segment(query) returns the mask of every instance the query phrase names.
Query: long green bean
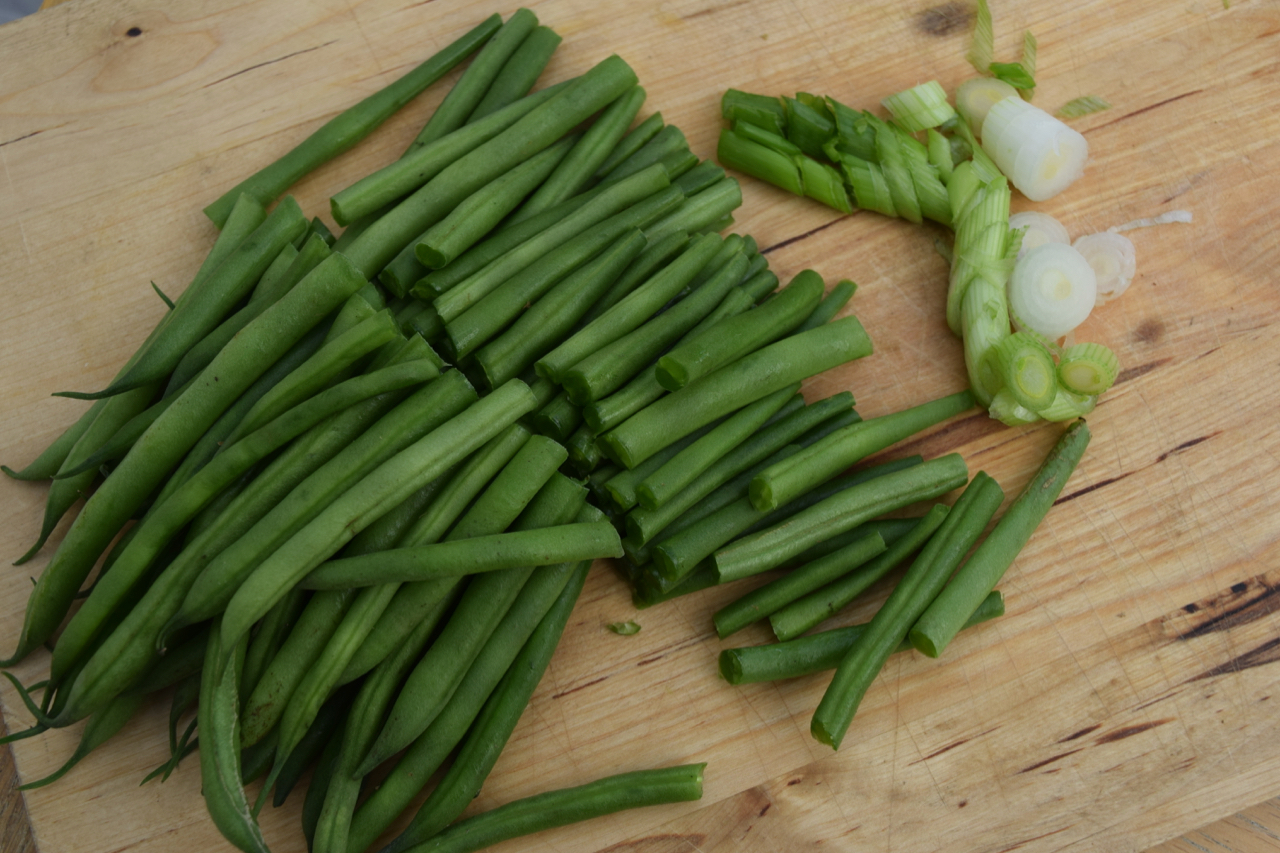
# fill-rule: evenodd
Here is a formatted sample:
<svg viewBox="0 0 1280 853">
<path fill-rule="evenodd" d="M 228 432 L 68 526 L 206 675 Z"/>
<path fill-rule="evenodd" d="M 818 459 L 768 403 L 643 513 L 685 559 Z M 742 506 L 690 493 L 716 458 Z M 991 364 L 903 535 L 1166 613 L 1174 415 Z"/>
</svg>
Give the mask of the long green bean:
<svg viewBox="0 0 1280 853">
<path fill-rule="evenodd" d="M 222 227 L 239 195 L 246 193 L 265 205 L 275 200 L 287 187 L 312 170 L 355 145 L 395 112 L 472 53 L 501 27 L 501 18 L 495 14 L 404 76 L 331 119 L 287 154 L 238 184 L 205 209 L 205 213 L 218 227 Z"/>
<path fill-rule="evenodd" d="M 498 75 L 469 117 L 468 122 L 474 122 L 497 111 L 527 94 L 531 90 L 563 38 L 546 26 L 538 26 L 532 30 L 503 66 Z"/>
</svg>

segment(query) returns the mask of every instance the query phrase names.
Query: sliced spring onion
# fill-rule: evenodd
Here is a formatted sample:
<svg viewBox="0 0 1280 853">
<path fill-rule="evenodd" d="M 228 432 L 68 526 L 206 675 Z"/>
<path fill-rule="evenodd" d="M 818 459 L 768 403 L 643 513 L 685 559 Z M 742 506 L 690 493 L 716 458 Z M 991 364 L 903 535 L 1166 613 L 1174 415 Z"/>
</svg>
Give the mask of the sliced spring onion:
<svg viewBox="0 0 1280 853">
<path fill-rule="evenodd" d="M 1117 233 L 1140 228 L 1152 227 L 1170 223 L 1193 223 L 1193 215 L 1191 211 L 1183 210 L 1174 210 L 1159 215 L 1153 218 L 1141 218 L 1107 229 L 1111 232 Z"/>
<path fill-rule="evenodd" d="M 1034 90 L 1034 80 L 1036 72 L 1038 49 L 1038 43 L 1034 35 L 1029 31 L 1024 31 L 1021 66 L 1032 80 L 1032 87 L 1022 90 L 1021 94 L 1027 101 L 1031 100 Z"/>
<path fill-rule="evenodd" d="M 1095 273 L 1097 287 L 1096 304 L 1102 304 L 1121 295 L 1129 287 L 1136 270 L 1135 247 L 1128 238 L 1114 232 L 1102 232 L 1079 237 L 1072 245 L 1085 259 Z"/>
<path fill-rule="evenodd" d="M 1108 390 L 1114 383 L 1119 371 L 1118 360 L 1113 351 L 1103 345 L 1095 343 L 1081 343 L 1067 348 L 1062 354 L 1058 368 L 1059 381 L 1068 390 L 1080 395 L 1095 396 Z"/>
<path fill-rule="evenodd" d="M 945 89 L 937 81 L 933 80 L 884 98 L 881 102 L 901 127 L 911 133 L 939 126 L 955 115 L 955 110 L 948 101 Z"/>
<path fill-rule="evenodd" d="M 966 60 L 981 74 L 987 74 L 990 66 L 994 59 L 994 33 L 992 16 L 988 5 L 987 0 L 978 0 L 975 19 L 975 27 L 970 49 L 966 55 Z"/>
<path fill-rule="evenodd" d="M 937 131 L 930 128 L 927 134 L 928 161 L 938 170 L 939 176 L 944 185 L 949 182 L 954 169 L 954 159 L 950 143 L 947 138 Z"/>
<path fill-rule="evenodd" d="M 1019 404 L 1008 388 L 1002 388 L 993 398 L 988 410 L 991 417 L 1008 426 L 1018 426 L 1025 425 L 1041 420 L 1037 414 Z"/>
<path fill-rule="evenodd" d="M 1111 109 L 1111 104 L 1099 96 L 1090 95 L 1074 99 L 1068 102 L 1056 112 L 1056 116 L 1065 119 L 1071 119 Z"/>
<path fill-rule="evenodd" d="M 990 67 L 990 71 L 996 78 L 1009 84 L 1022 93 L 1034 90 L 1035 83 L 1032 75 L 1024 67 L 1021 63 L 1005 63 L 993 62 Z"/>
<path fill-rule="evenodd" d="M 1096 407 L 1097 395 L 1081 395 L 1073 393 L 1065 388 L 1059 387 L 1053 403 L 1038 413 L 1045 420 L 1056 422 L 1065 422 L 1089 414 Z"/>
<path fill-rule="evenodd" d="M 1003 382 L 987 357 L 988 353 L 1010 334 L 1008 312 L 1004 289 L 979 276 L 971 282 L 964 295 L 961 308 L 965 362 L 974 396 L 981 405 L 989 406 L 995 393 L 999 392 Z"/>
<path fill-rule="evenodd" d="M 1003 80 L 984 76 L 967 80 L 959 86 L 956 92 L 956 103 L 958 112 L 968 123 L 975 133 L 980 133 L 987 114 L 994 104 L 1006 98 L 1018 96 L 1018 90 Z"/>
<path fill-rule="evenodd" d="M 1097 288 L 1096 276 L 1088 261 L 1073 247 L 1057 243 L 1046 243 L 1029 251 L 1016 262 L 1008 283 L 1008 293 L 1010 313 L 1015 326 L 1032 330 L 1048 338 L 1057 339 L 1069 333 L 1087 318 L 1095 303 Z"/>
<path fill-rule="evenodd" d="M 1082 175 L 1088 155 L 1088 142 L 1082 135 L 1047 113 L 1017 97 L 1003 99 L 991 107 L 982 126 L 982 146 L 1001 170 L 1026 197 L 1034 201 L 1044 201 L 1056 195 Z"/>
<path fill-rule="evenodd" d="M 1049 351 L 1035 336 L 1020 332 L 1006 337 L 988 351 L 986 358 L 1018 404 L 1034 412 L 1048 407 L 1054 400 L 1058 386 L 1055 363 Z"/>
<path fill-rule="evenodd" d="M 1038 211 L 1023 211 L 1009 215 L 1009 225 L 1010 229 L 1024 229 L 1023 239 L 1018 256 L 1019 258 L 1029 250 L 1046 243 L 1056 243 L 1069 245 L 1071 243 L 1067 229 L 1054 217 Z"/>
</svg>

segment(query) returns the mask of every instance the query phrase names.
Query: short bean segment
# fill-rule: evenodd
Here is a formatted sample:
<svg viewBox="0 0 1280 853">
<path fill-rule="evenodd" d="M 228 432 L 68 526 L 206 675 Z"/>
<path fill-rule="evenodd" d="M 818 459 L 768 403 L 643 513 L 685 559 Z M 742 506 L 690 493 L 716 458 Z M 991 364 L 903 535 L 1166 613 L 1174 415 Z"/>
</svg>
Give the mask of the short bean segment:
<svg viewBox="0 0 1280 853">
<path fill-rule="evenodd" d="M 473 578 L 467 591 L 441 637 L 414 670 L 376 742 L 361 762 L 360 771 L 363 775 L 409 744 L 427 728 L 459 685 L 466 672 L 533 572 L 533 567 L 521 567 Z M 562 524 L 576 516 L 585 499 L 585 489 L 560 475 L 551 478 L 529 507 L 513 525 L 517 530 L 530 532 Z"/>
<path fill-rule="evenodd" d="M 468 122 L 474 122 L 496 111 L 522 97 L 531 90 L 562 40 L 560 36 L 547 26 L 538 26 L 533 29 L 505 63 L 486 93 L 468 118 Z"/>
</svg>

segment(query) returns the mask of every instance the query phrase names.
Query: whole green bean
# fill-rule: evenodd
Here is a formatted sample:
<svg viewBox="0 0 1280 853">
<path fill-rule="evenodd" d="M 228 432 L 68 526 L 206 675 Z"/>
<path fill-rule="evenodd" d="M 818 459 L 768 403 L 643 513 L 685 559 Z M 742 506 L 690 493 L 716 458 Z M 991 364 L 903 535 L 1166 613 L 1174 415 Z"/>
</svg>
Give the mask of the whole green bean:
<svg viewBox="0 0 1280 853">
<path fill-rule="evenodd" d="M 661 131 L 664 125 L 661 113 L 654 113 L 645 119 L 622 138 L 594 173 L 594 178 L 601 179 L 608 175 L 621 163 L 636 153 Z"/>
<path fill-rule="evenodd" d="M 114 535 L 194 441 L 242 391 L 324 317 L 362 284 L 360 276 L 340 257 L 328 260 L 283 298 L 256 319 L 222 351 L 197 382 L 156 421 L 82 509 L 33 591 L 15 659 L 21 659 L 28 651 L 48 639 L 60 623 L 93 564 Z"/>
<path fill-rule="evenodd" d="M 117 696 L 105 707 L 90 717 L 74 751 L 64 764 L 48 776 L 19 785 L 17 791 L 27 791 L 43 787 L 60 779 L 83 758 L 117 733 L 133 716 L 140 708 L 145 698 L 142 694 Z"/>
<path fill-rule="evenodd" d="M 799 382 L 763 398 L 745 407 L 729 417 L 708 433 L 683 450 L 643 480 L 636 489 L 637 499 L 642 508 L 654 511 L 677 495 L 719 460 L 738 447 L 751 436 L 769 419 L 799 394 Z"/>
<path fill-rule="evenodd" d="M 767 617 L 790 602 L 854 570 L 886 550 L 885 540 L 877 533 L 873 532 L 849 545 L 819 560 L 800 566 L 783 576 L 745 595 L 717 611 L 712 618 L 718 635 L 722 639 L 754 622 Z"/>
<path fill-rule="evenodd" d="M 326 744 L 316 764 L 305 794 L 301 818 L 303 834 L 309 850 L 315 850 L 315 836 L 330 785 L 338 776 L 337 766 L 341 745 L 345 737 L 347 722 L 345 719 L 339 736 L 332 739 Z"/>
<path fill-rule="evenodd" d="M 519 8 L 484 44 L 474 59 L 434 112 L 409 148 L 411 152 L 447 135 L 467 123 L 470 116 L 500 72 L 507 61 L 538 24 L 537 16 L 527 8 Z"/>
<path fill-rule="evenodd" d="M 331 119 L 285 155 L 238 184 L 205 209 L 205 213 L 218 227 L 222 227 L 235 201 L 241 193 L 247 193 L 264 205 L 268 204 L 302 176 L 352 147 L 413 98 L 467 57 L 492 36 L 501 25 L 501 18 L 495 14 L 399 79 Z"/>
<path fill-rule="evenodd" d="M 1090 439 L 1090 432 L 1084 420 L 1077 420 L 1070 425 L 1050 452 L 1036 474 L 997 523 L 993 530 L 914 624 L 909 635 L 912 645 L 929 657 L 937 657 L 1001 578 L 1055 502 L 1083 454 Z"/>
<path fill-rule="evenodd" d="M 276 781 L 272 805 L 277 808 L 283 804 L 307 768 L 319 759 L 322 752 L 331 740 L 340 740 L 343 726 L 349 709 L 355 697 L 355 687 L 346 687 L 338 690 L 324 703 L 306 734 L 286 759 Z"/>
<path fill-rule="evenodd" d="M 889 542 L 889 536 L 884 537 L 891 547 L 858 571 L 850 573 L 791 602 L 770 615 L 771 628 L 779 641 L 786 641 L 799 636 L 836 613 L 913 553 L 921 548 L 947 516 L 949 509 L 945 504 L 935 504 L 913 528 L 895 541 Z M 862 525 L 828 542 L 848 537 L 877 522 L 871 522 L 866 525 Z"/>
<path fill-rule="evenodd" d="M 199 674 L 205 653 L 208 631 L 206 626 L 178 644 L 142 677 L 125 692 L 144 695 L 156 692 L 179 683 Z"/>
<path fill-rule="evenodd" d="M 835 316 L 852 298 L 856 290 L 857 284 L 847 279 L 842 279 L 825 297 L 806 319 L 794 331 L 798 333 L 814 328 L 832 320 Z"/>
<path fill-rule="evenodd" d="M 287 639 L 311 597 L 307 591 L 295 590 L 278 602 L 264 618 L 247 646 L 245 663 L 241 675 L 240 694 L 243 702 L 248 702 L 264 673 Z M 160 660 L 167 660 L 172 654 L 171 650 Z"/>
<path fill-rule="evenodd" d="M 665 172 L 657 166 L 598 195 L 557 222 L 505 254 L 434 300 L 433 305 L 448 324 L 515 276 L 524 276 L 526 269 L 583 232 L 640 203 L 667 187 L 669 182 Z"/>
<path fill-rule="evenodd" d="M 604 110 L 546 182 L 530 197 L 512 217 L 512 222 L 518 222 L 568 199 L 585 187 L 592 175 L 615 148 L 636 115 L 646 96 L 645 90 L 637 85 L 618 98 Z"/>
<path fill-rule="evenodd" d="M 810 331 L 783 339 L 699 379 L 651 405 L 600 438 L 602 449 L 616 461 L 631 468 L 662 447 L 706 423 L 795 382 L 870 353 L 871 343 L 857 318 L 850 316 Z"/>
<path fill-rule="evenodd" d="M 536 401 L 523 383 L 513 380 L 445 422 L 377 468 L 337 498 L 254 569 L 229 602 L 221 620 L 226 638 L 241 637 L 285 592 L 360 531 L 421 486 L 442 473 L 533 408 Z"/>
<path fill-rule="evenodd" d="M 865 634 L 869 624 L 863 623 L 768 645 L 722 650 L 719 660 L 719 670 L 724 679 L 734 685 L 800 677 L 835 668 Z M 992 591 L 965 624 L 965 628 L 1004 615 L 1004 601 L 1000 592 Z M 901 652 L 913 647 L 905 639 L 892 651 Z"/>
<path fill-rule="evenodd" d="M 93 453 L 77 465 L 57 472 L 52 479 L 58 480 L 77 476 L 88 471 L 95 471 L 105 464 L 113 463 L 124 457 L 135 442 L 155 421 L 186 389 L 194 380 L 194 376 L 187 384 L 181 387 L 173 394 L 164 396 L 127 421 L 105 442 Z"/>
<path fill-rule="evenodd" d="M 714 333 L 701 335 L 677 347 L 659 359 L 655 375 L 666 390 L 673 391 L 787 334 L 807 317 L 820 302 L 824 287 L 821 277 L 810 269 L 799 273 L 781 293 L 758 310 L 747 312 L 718 325 Z"/>
<path fill-rule="evenodd" d="M 973 395 L 967 390 L 895 413 L 857 423 L 831 434 L 792 457 L 766 469 L 753 479 L 750 490 L 752 504 L 762 509 L 775 507 L 808 490 L 811 485 L 832 477 L 864 458 L 968 409 L 974 405 Z"/>
<path fill-rule="evenodd" d="M 390 211 L 402 198 L 416 190 L 446 167 L 479 145 L 489 140 L 565 88 L 572 81 L 566 81 L 525 97 L 481 121 L 473 122 L 425 146 L 408 151 L 397 161 L 343 189 L 330 199 L 331 213 L 339 225 L 349 225 L 334 247 L 334 251 L 344 251 L 376 220 Z"/>
<path fill-rule="evenodd" d="M 701 799 L 704 763 L 618 774 L 575 787 L 551 791 L 511 802 L 487 812 L 460 821 L 420 844 L 408 849 L 415 853 L 471 853 L 501 841 L 630 809 Z"/>
<path fill-rule="evenodd" d="M 558 599 L 539 624 L 497 688 L 489 698 L 467 737 L 456 760 L 406 830 L 385 848 L 386 853 L 396 853 L 436 834 L 458 816 L 474 797 L 496 761 L 543 674 L 585 582 L 590 563 L 579 563 Z"/>
<path fill-rule="evenodd" d="M 531 90 L 562 40 L 558 34 L 546 26 L 538 26 L 532 30 L 502 67 L 499 73 L 469 117 L 468 122 L 474 122 L 504 107 L 522 97 Z"/>
<path fill-rule="evenodd" d="M 356 267 L 372 277 L 403 249 L 416 241 L 426 229 L 445 216 L 457 203 L 494 178 L 547 147 L 586 118 L 637 83 L 635 74 L 621 58 L 613 56 L 602 61 L 580 78 L 494 137 L 453 162 L 390 212 L 375 222 L 347 248 L 348 257 Z"/>
<path fill-rule="evenodd" d="M 817 741 L 838 749 L 862 698 L 889 655 L 906 637 L 911 626 L 937 595 L 965 554 L 976 541 L 1003 499 L 1003 492 L 988 475 L 979 472 L 869 624 L 863 637 L 843 658 L 811 721 L 811 733 Z"/>
<path fill-rule="evenodd" d="M 257 229 L 232 250 L 217 268 L 203 278 L 193 281 L 167 316 L 164 328 L 130 369 L 102 391 L 89 393 L 62 392 L 58 395 L 82 399 L 94 399 L 115 394 L 165 379 L 193 346 L 215 329 L 233 306 L 246 296 L 283 247 L 305 231 L 307 222 L 295 200 L 287 196 Z"/>
<path fill-rule="evenodd" d="M 79 439 L 89 428 L 104 402 L 99 400 L 70 427 L 65 430 L 38 455 L 36 459 L 20 470 L 15 470 L 5 465 L 0 465 L 0 470 L 12 479 L 27 481 L 33 481 L 52 478 L 58 474 L 71 450 Z"/>
<path fill-rule="evenodd" d="M 426 231 L 419 243 L 416 252 L 419 261 L 432 270 L 441 268 L 486 236 L 496 225 L 548 177 L 574 145 L 576 137 L 571 135 L 559 141 L 495 179 L 458 204 L 450 214 Z"/>
<path fill-rule="evenodd" d="M 598 255 L 564 278 L 520 315 L 509 329 L 477 351 L 476 360 L 483 370 L 490 387 L 495 387 L 521 373 L 553 348 L 588 309 L 640 254 L 646 242 L 638 227 L 626 231 Z M 558 437 L 566 438 L 577 425 L 576 421 Z M 576 420 L 580 419 L 574 406 Z"/>
<path fill-rule="evenodd" d="M 685 288 L 718 251 L 723 241 L 718 235 L 706 235 L 691 242 L 678 257 L 539 361 L 536 366 L 540 375 L 559 383 L 567 371 L 581 360 L 638 327 Z"/>
<path fill-rule="evenodd" d="M 251 853 L 267 853 L 268 849 L 260 829 L 250 810 L 241 778 L 237 687 L 246 646 L 243 640 L 225 654 L 228 661 L 226 668 L 216 665 L 224 657 L 220 632 L 216 625 L 210 632 L 201 686 L 199 716 L 201 723 L 200 753 L 202 790 L 209 814 L 224 837 L 241 850 Z"/>
<path fill-rule="evenodd" d="M 370 558 L 358 557 L 331 561 L 308 574 L 302 582 L 306 589 L 332 589 L 392 582 L 410 582 L 434 578 L 488 572 L 529 565 L 535 566 L 581 559 L 623 556 L 617 532 L 607 522 L 587 525 L 571 524 L 556 528 L 499 534 L 467 540 L 393 550 Z"/>
</svg>

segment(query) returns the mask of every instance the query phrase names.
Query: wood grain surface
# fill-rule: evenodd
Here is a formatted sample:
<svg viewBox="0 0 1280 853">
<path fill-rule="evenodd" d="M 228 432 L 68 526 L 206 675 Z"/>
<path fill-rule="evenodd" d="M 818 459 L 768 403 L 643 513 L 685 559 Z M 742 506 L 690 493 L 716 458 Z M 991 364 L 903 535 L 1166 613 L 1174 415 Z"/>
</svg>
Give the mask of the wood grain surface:
<svg viewBox="0 0 1280 853">
<path fill-rule="evenodd" d="M 939 661 L 898 654 L 871 689 L 839 754 L 810 740 L 807 722 L 826 684 L 821 678 L 733 689 L 715 677 L 720 647 L 766 641 L 760 627 L 721 644 L 708 617 L 743 589 L 716 589 L 636 614 L 621 581 L 603 564 L 594 572 L 549 671 L 473 810 L 624 770 L 691 761 L 708 761 L 705 799 L 541 834 L 498 850 L 801 850 L 1140 851 L 1280 792 L 1280 554 L 1277 356 L 1280 166 L 1280 9 L 1275 2 L 1066 3 L 997 2 L 997 56 L 1012 60 L 1025 28 L 1040 38 L 1037 103 L 1049 110 L 1085 93 L 1107 97 L 1114 109 L 1076 121 L 1093 155 L 1084 179 L 1042 206 L 1077 235 L 1174 209 L 1192 210 L 1194 223 L 1133 231 L 1140 271 L 1128 295 L 1096 312 L 1078 334 L 1114 347 L 1125 371 L 1090 420 L 1095 440 L 1058 504 L 1006 577 L 1007 617 L 961 636 Z M 102 386 L 164 311 L 146 282 L 180 293 L 215 234 L 199 210 L 223 191 L 492 12 L 513 9 L 487 0 L 243 0 L 78 0 L 0 28 L 0 283 L 6 309 L 0 317 L 0 461 L 25 464 L 83 410 L 49 392 Z M 636 68 L 652 110 L 683 129 L 696 153 L 713 155 L 722 90 L 827 93 L 858 107 L 930 78 L 951 89 L 965 78 L 970 9 L 960 4 L 676 1 L 655 5 L 549 0 L 531 7 L 565 39 L 542 82 L 568 78 L 615 51 Z M 747 180 L 736 230 L 754 235 L 783 280 L 806 267 L 860 282 L 853 309 L 876 341 L 876 355 L 808 382 L 810 399 L 849 387 L 868 418 L 962 388 L 960 348 L 943 323 L 946 267 L 932 243 L 945 232 L 863 213 L 846 217 Z M 227 850 L 203 810 L 194 763 L 160 786 L 136 782 L 164 758 L 167 703 L 157 701 L 59 783 L 25 795 L 38 850 Z M 975 411 L 893 452 L 959 453 L 1014 494 L 1028 481 L 1060 427 L 1005 428 Z M 308 214 L 327 214 L 327 196 L 396 156 L 446 90 L 451 76 L 362 144 L 293 188 Z M 18 556 L 36 538 L 45 486 L 0 481 L 0 555 Z M 80 735 L 75 726 L 14 744 L 19 777 L 35 780 L 61 764 Z M 30 584 L 53 549 L 0 578 L 0 647 L 15 645 Z M 303 850 L 296 801 L 263 817 L 273 851 Z M 27 727 L 31 720 L 7 686 L 0 694 L 9 728 Z M 13 670 L 26 683 L 44 677 L 49 657 L 39 651 Z M 887 592 L 880 589 L 839 621 L 864 621 Z M 634 617 L 643 627 L 634 637 L 613 636 L 604 624 Z"/>
</svg>

